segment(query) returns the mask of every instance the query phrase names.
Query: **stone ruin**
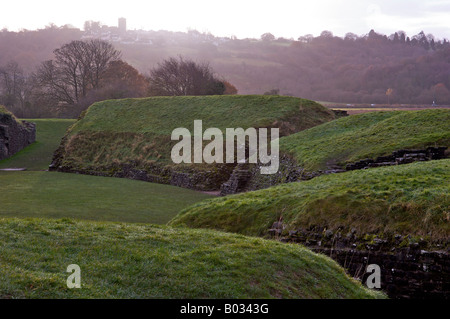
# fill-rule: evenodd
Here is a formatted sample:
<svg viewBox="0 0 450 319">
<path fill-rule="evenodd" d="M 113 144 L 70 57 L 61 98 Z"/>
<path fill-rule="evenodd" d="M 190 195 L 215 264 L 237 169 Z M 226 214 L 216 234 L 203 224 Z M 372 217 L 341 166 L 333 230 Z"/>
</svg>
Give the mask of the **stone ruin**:
<svg viewBox="0 0 450 319">
<path fill-rule="evenodd" d="M 414 238 L 408 234 L 404 236 L 397 234 L 379 236 L 372 234 L 357 233 L 355 228 L 345 230 L 341 228 L 333 231 L 325 227 L 315 226 L 290 230 L 281 220 L 273 223 L 268 232 L 269 237 L 283 242 L 300 244 L 307 247 L 317 253 L 323 254 L 337 261 L 347 272 L 351 276 L 365 283 L 368 275 L 365 268 L 372 263 L 380 266 L 381 274 L 381 289 L 392 299 L 440 299 L 445 300 L 450 298 L 450 288 L 449 281 L 450 267 L 449 240 L 442 239 L 435 242 L 430 242 L 423 238 Z"/>
<path fill-rule="evenodd" d="M 276 174 L 263 176 L 259 172 L 259 165 L 245 163 L 245 164 L 237 164 L 230 176 L 229 180 L 222 184 L 220 190 L 220 195 L 224 196 L 248 191 L 252 191 L 266 188 L 277 185 L 311 179 L 321 175 L 328 174 L 340 173 L 348 171 L 365 169 L 377 167 L 399 165 L 422 161 L 438 160 L 447 158 L 447 146 L 437 146 L 421 149 L 403 149 L 397 150 L 386 156 L 380 156 L 374 159 L 365 159 L 342 166 L 335 164 L 328 166 L 326 170 L 321 170 L 309 172 L 300 166 L 290 157 L 282 154 L 280 157 L 280 170 Z"/>
<path fill-rule="evenodd" d="M 346 165 L 346 171 L 370 168 L 384 166 L 388 166 L 406 164 L 411 163 L 417 161 L 425 161 L 443 159 L 446 157 L 445 154 L 447 147 L 443 147 L 429 147 L 425 149 L 421 149 L 411 150 L 403 149 L 395 151 L 390 155 L 377 157 L 376 159 L 365 159 L 354 163 L 350 163 Z"/>
<path fill-rule="evenodd" d="M 8 112 L 4 113 L 0 112 L 0 160 L 4 159 L 11 156 L 30 144 L 34 142 L 36 137 L 36 128 L 34 123 L 23 121 L 18 121 L 12 114 Z"/>
</svg>

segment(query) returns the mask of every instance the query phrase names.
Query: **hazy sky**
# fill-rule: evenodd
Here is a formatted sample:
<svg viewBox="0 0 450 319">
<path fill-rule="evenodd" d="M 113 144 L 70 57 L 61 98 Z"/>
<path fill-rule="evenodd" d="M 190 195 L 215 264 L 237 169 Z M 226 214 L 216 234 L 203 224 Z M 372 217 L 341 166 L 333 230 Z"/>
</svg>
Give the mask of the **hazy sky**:
<svg viewBox="0 0 450 319">
<path fill-rule="evenodd" d="M 0 29 L 6 27 L 11 30 L 43 28 L 51 22 L 59 26 L 69 24 L 82 29 L 85 20 L 99 21 L 108 25 L 117 25 L 117 18 L 126 17 L 128 29 L 184 31 L 190 28 L 203 32 L 209 32 L 218 36 L 257 37 L 266 32 L 270 32 L 277 37 L 295 38 L 307 34 L 319 35 L 322 30 L 330 30 L 336 35 L 342 36 L 349 31 L 360 35 L 368 33 L 370 29 L 389 35 L 398 30 L 403 30 L 411 36 L 423 30 L 427 33 L 432 33 L 438 38 L 450 38 L 450 0 L 310 0 L 306 1 L 282 0 L 227 0 L 223 1 L 203 0 L 184 1 L 180 0 L 141 1 L 135 0 L 76 0 L 72 1 L 52 0 L 34 0 L 30 1 L 16 0 L 0 1 Z"/>
</svg>

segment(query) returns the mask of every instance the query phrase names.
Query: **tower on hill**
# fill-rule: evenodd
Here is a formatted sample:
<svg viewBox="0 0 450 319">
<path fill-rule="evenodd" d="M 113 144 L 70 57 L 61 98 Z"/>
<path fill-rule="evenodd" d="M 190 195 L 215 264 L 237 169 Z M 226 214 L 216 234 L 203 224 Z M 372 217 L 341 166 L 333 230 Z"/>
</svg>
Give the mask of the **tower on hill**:
<svg viewBox="0 0 450 319">
<path fill-rule="evenodd" d="M 122 17 L 118 19 L 118 27 L 119 33 L 123 34 L 126 33 L 126 18 L 125 18 Z"/>
</svg>

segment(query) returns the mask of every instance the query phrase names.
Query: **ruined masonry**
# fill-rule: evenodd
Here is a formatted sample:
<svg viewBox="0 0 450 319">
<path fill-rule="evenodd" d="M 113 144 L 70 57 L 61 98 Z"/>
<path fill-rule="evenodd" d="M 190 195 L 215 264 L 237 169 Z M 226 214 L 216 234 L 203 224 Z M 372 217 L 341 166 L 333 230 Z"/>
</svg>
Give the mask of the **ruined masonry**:
<svg viewBox="0 0 450 319">
<path fill-rule="evenodd" d="M 4 159 L 11 156 L 35 141 L 36 133 L 36 128 L 34 123 L 30 123 L 25 121 L 17 121 L 12 114 L 8 113 L 0 113 L 0 160 Z"/>
</svg>

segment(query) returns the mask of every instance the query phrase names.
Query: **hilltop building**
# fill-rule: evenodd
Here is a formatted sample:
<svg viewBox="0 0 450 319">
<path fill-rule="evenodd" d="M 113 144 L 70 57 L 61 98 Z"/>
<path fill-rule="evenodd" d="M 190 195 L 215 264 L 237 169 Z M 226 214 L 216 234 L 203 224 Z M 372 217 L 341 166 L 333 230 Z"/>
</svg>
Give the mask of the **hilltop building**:
<svg viewBox="0 0 450 319">
<path fill-rule="evenodd" d="M 126 32 L 126 18 L 122 18 L 124 17 L 118 19 L 118 29 L 120 34 L 125 34 Z"/>
</svg>

